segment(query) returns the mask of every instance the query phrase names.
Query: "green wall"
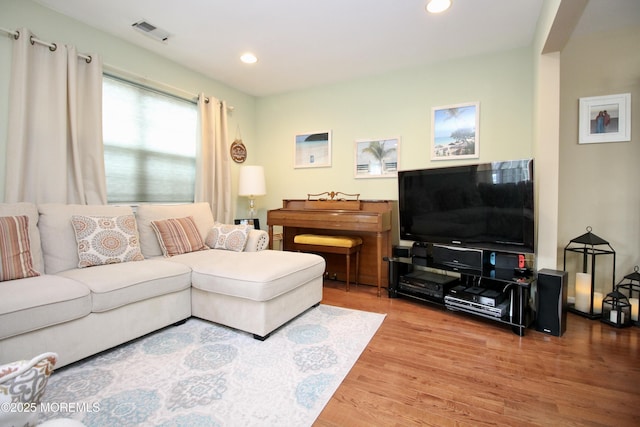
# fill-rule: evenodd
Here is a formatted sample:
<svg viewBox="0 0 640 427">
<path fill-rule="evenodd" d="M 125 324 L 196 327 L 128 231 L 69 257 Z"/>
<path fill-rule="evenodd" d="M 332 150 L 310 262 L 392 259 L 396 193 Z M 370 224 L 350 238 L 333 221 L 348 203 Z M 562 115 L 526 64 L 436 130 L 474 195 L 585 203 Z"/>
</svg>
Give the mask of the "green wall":
<svg viewBox="0 0 640 427">
<path fill-rule="evenodd" d="M 479 161 L 505 160 L 532 156 L 533 77 L 531 49 L 527 48 L 446 62 L 325 86 L 257 99 L 147 51 L 40 6 L 29 0 L 0 0 L 0 27 L 11 29 L 27 27 L 44 40 L 73 44 L 83 53 L 101 53 L 104 63 L 193 93 L 202 92 L 223 99 L 236 108 L 230 116 L 229 129 L 232 140 L 239 125 L 248 153 L 247 164 L 265 165 L 268 195 L 257 199 L 258 215 L 266 225 L 266 210 L 281 206 L 281 199 L 306 197 L 307 193 L 338 191 L 361 194 L 365 199 L 397 199 L 396 179 L 354 179 L 354 141 L 358 139 L 400 137 L 399 164 L 402 169 L 449 166 L 462 161 L 430 161 L 432 107 L 472 102 L 480 102 Z M 332 166 L 328 168 L 293 169 L 294 137 L 297 132 L 332 130 Z M 9 78 L 12 40 L 0 36 L 0 154 L 5 157 Z M 246 200 L 238 197 L 236 217 L 247 215 Z M 0 197 L 4 194 L 5 161 L 0 163 Z M 234 165 L 233 173 L 235 194 L 238 165 Z"/>
<path fill-rule="evenodd" d="M 476 101 L 480 103 L 479 149 L 481 162 L 532 157 L 533 78 L 531 50 L 526 48 L 516 50 L 446 62 L 433 65 L 275 96 L 258 99 L 256 133 L 259 140 L 256 161 L 265 165 L 268 195 L 258 200 L 261 216 L 268 209 L 279 207 L 284 198 L 305 198 L 307 194 L 328 191 L 359 193 L 363 199 L 397 199 L 397 183 L 395 178 L 354 179 L 355 139 L 400 137 L 399 169 L 433 168 L 460 164 L 464 161 L 432 161 L 430 157 L 432 108 Z M 322 130 L 332 130 L 332 167 L 326 168 L 293 169 L 294 134 Z M 463 163 L 479 161 L 475 159 Z"/>
</svg>

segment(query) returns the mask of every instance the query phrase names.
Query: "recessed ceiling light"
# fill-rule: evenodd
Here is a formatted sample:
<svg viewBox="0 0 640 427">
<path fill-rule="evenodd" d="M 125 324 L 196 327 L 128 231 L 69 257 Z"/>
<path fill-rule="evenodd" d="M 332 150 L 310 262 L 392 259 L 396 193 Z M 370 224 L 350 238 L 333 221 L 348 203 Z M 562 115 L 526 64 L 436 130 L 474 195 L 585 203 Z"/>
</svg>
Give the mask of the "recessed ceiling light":
<svg viewBox="0 0 640 427">
<path fill-rule="evenodd" d="M 254 54 L 250 53 L 245 53 L 240 57 L 241 61 L 248 64 L 252 64 L 257 62 L 257 58 Z"/>
<path fill-rule="evenodd" d="M 426 10 L 431 13 L 440 13 L 448 9 L 451 5 L 451 0 L 430 0 L 426 6 Z"/>
</svg>

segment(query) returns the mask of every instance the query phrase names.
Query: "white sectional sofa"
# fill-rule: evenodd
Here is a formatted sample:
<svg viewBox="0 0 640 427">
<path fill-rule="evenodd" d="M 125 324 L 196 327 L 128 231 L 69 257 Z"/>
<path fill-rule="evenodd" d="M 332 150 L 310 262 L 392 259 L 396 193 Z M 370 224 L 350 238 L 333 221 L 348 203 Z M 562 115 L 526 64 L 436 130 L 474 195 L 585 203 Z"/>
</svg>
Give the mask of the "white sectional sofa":
<svg viewBox="0 0 640 427">
<path fill-rule="evenodd" d="M 17 203 L 0 205 L 0 219 L 26 215 L 28 219 L 28 238 L 32 263 L 38 276 L 0 281 L 0 364 L 26 359 L 45 352 L 55 352 L 59 356 L 57 368 L 194 316 L 242 330 L 262 340 L 280 326 L 322 300 L 322 281 L 325 265 L 322 257 L 310 254 L 267 250 L 268 234 L 259 230 L 245 230 L 246 243 L 240 252 L 237 247 L 199 250 L 165 256 L 167 235 L 162 239 L 152 224 L 167 226 L 171 221 L 191 217 L 199 238 L 214 247 L 224 240 L 220 225 L 215 223 L 207 203 L 181 205 L 140 205 L 135 212 L 129 206 L 109 206 Z M 86 217 L 124 218 L 134 214 L 138 237 L 128 241 L 133 249 L 139 243 L 140 252 L 131 260 L 79 268 L 79 233 L 71 222 L 77 214 Z"/>
</svg>

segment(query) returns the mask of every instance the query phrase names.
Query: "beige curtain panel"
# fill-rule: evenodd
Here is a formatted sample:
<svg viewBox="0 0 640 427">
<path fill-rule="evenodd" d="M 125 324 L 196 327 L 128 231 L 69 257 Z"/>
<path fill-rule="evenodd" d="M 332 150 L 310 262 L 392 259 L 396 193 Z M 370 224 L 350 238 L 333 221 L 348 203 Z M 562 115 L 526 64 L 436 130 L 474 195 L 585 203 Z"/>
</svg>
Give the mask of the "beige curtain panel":
<svg viewBox="0 0 640 427">
<path fill-rule="evenodd" d="M 34 36 L 29 30 L 22 28 L 14 44 L 12 56 L 7 153 L 5 202 L 104 204 L 107 200 L 102 140 L 102 59 L 97 55 L 90 55 L 88 59 L 79 57 L 75 47 L 57 43 L 32 43 Z"/>
<path fill-rule="evenodd" d="M 228 142 L 227 113 L 227 107 L 225 101 L 220 101 L 212 97 L 207 97 L 201 93 L 198 98 L 198 122 L 199 128 L 196 159 L 196 175 L 195 202 L 209 202 L 215 221 L 228 224 L 232 220 L 231 197 L 231 184 L 230 161 Z"/>
</svg>

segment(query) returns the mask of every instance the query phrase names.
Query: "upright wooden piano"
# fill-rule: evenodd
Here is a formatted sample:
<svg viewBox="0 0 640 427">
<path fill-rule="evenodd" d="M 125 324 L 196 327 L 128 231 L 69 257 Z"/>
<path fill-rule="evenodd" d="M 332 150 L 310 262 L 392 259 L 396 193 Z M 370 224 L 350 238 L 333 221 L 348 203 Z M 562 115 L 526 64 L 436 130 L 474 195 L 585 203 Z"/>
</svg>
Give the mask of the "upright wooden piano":
<svg viewBox="0 0 640 427">
<path fill-rule="evenodd" d="M 360 266 L 359 283 L 375 285 L 380 297 L 382 287 L 388 287 L 388 264 L 382 260 L 384 256 L 391 256 L 393 241 L 393 212 L 396 212 L 396 201 L 388 200 L 363 200 L 354 208 L 353 204 L 345 203 L 344 208 L 340 201 L 334 201 L 332 205 L 324 205 L 321 209 L 307 200 L 298 200 L 284 199 L 282 208 L 267 211 L 267 223 L 271 249 L 273 241 L 273 226 L 282 226 L 283 236 L 283 250 L 290 250 L 294 237 L 299 234 L 308 233 L 316 234 L 357 236 L 362 238 L 363 244 L 360 255 Z M 346 268 L 343 256 L 332 254 L 323 254 L 327 262 L 327 271 L 331 277 L 335 276 L 339 280 L 346 280 Z"/>
</svg>

